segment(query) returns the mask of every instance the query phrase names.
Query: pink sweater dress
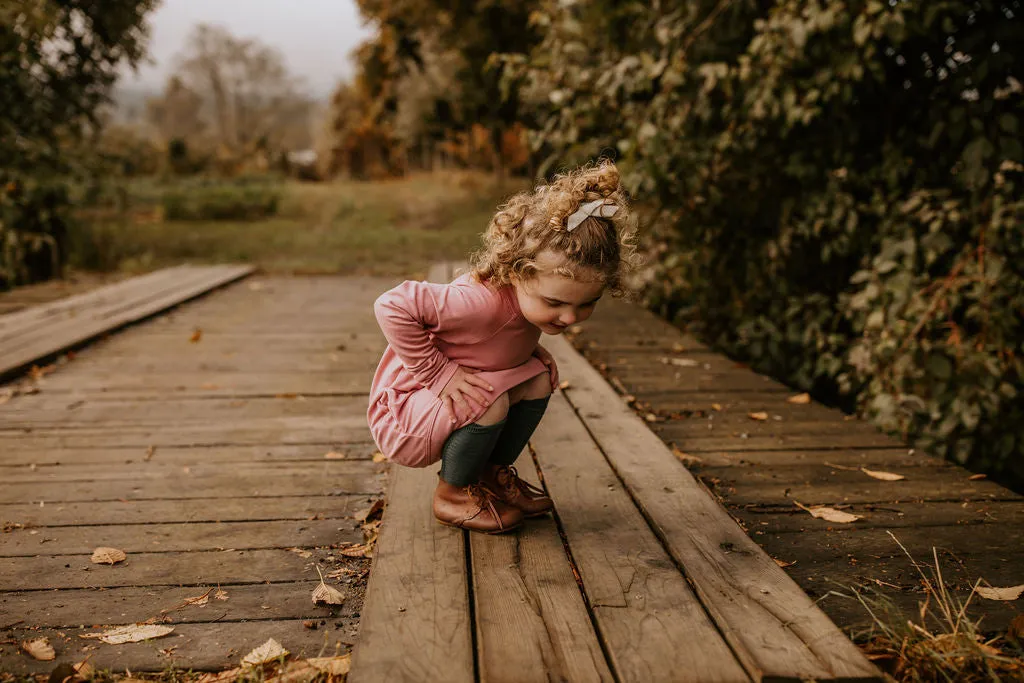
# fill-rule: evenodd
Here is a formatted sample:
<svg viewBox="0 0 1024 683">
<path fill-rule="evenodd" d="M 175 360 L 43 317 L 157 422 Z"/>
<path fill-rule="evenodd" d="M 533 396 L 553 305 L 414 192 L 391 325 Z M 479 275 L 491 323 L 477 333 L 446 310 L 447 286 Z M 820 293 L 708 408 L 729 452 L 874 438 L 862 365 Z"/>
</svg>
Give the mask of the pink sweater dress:
<svg viewBox="0 0 1024 683">
<path fill-rule="evenodd" d="M 456 421 L 438 395 L 460 366 L 481 371 L 477 376 L 487 381 L 494 390 L 480 389 L 490 404 L 504 392 L 549 369 L 534 355 L 541 331 L 522 316 L 513 287 L 491 288 L 466 274 L 447 284 L 407 281 L 378 297 L 373 308 L 388 344 L 373 378 L 367 417 L 372 436 L 383 454 L 393 461 L 409 467 L 425 467 L 439 461 L 445 441 L 452 432 L 478 420 L 487 408 L 477 408 L 470 402 L 461 408 L 456 402 Z"/>
</svg>

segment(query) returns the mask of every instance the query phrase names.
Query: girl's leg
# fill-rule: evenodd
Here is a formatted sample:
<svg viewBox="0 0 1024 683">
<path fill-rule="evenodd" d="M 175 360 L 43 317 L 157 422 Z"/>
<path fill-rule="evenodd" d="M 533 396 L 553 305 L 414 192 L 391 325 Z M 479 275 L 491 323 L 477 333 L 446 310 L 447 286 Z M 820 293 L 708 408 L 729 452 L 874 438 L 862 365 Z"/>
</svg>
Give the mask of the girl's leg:
<svg viewBox="0 0 1024 683">
<path fill-rule="evenodd" d="M 482 480 L 488 487 L 497 492 L 500 499 L 506 503 L 520 509 L 528 517 L 544 515 L 554 507 L 551 499 L 542 491 L 519 478 L 513 464 L 526 446 L 544 414 L 551 395 L 550 375 L 545 373 L 536 376 L 509 391 L 511 404 L 501 434 L 484 469 Z"/>
<path fill-rule="evenodd" d="M 504 505 L 487 490 L 478 485 L 482 469 L 487 461 L 504 426 L 509 408 L 509 396 L 502 393 L 478 421 L 453 432 L 443 446 L 439 484 L 434 494 L 433 509 L 436 518 L 444 524 L 487 533 L 497 533 L 518 527 L 522 521 L 522 513 L 516 508 Z"/>
</svg>

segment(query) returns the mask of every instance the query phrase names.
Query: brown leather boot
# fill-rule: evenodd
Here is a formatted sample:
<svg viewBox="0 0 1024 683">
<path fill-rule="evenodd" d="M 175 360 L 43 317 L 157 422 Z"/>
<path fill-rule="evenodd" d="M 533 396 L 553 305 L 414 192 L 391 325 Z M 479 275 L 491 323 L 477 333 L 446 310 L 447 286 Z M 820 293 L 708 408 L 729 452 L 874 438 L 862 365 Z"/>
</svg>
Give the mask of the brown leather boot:
<svg viewBox="0 0 1024 683">
<path fill-rule="evenodd" d="M 543 490 L 518 477 L 516 469 L 510 466 L 489 464 L 484 469 L 482 480 L 483 484 L 495 493 L 499 500 L 522 511 L 525 517 L 535 517 L 545 515 L 553 509 L 553 503 Z"/>
<path fill-rule="evenodd" d="M 502 503 L 492 491 L 479 484 L 462 487 L 452 485 L 440 479 L 433 498 L 433 513 L 441 524 L 488 534 L 496 534 L 512 530 L 522 525 L 523 514 L 519 509 Z"/>
</svg>

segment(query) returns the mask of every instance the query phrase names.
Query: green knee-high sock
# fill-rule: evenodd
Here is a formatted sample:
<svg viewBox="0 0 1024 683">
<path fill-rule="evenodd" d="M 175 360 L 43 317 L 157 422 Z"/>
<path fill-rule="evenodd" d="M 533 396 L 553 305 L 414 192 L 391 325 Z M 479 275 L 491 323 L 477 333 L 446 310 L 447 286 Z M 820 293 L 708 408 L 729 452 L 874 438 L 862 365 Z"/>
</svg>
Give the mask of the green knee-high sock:
<svg viewBox="0 0 1024 683">
<path fill-rule="evenodd" d="M 478 481 L 482 467 L 486 463 L 505 424 L 505 420 L 493 425 L 483 425 L 472 423 L 453 432 L 443 445 L 440 473 L 441 479 L 454 486 L 467 486 Z"/>
<path fill-rule="evenodd" d="M 546 411 L 550 396 L 538 399 L 523 400 L 511 406 L 507 415 L 504 428 L 498 441 L 494 447 L 488 462 L 501 465 L 512 465 L 525 447 Z"/>
</svg>

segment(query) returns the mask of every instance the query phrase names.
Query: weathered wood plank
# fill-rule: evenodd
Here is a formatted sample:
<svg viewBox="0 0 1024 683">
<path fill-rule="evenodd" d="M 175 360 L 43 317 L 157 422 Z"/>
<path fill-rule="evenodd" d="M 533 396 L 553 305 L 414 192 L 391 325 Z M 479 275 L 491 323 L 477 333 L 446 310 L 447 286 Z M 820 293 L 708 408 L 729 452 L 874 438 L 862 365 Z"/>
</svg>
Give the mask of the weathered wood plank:
<svg viewBox="0 0 1024 683">
<path fill-rule="evenodd" d="M 0 377 L 12 374 L 32 363 L 60 351 L 126 325 L 248 275 L 253 269 L 249 266 L 212 267 L 204 277 L 188 281 L 182 286 L 172 291 L 141 302 L 125 310 L 112 311 L 107 315 L 98 315 L 87 320 L 75 319 L 62 323 L 57 323 L 54 328 L 28 344 L 8 342 L 7 348 L 0 356 Z"/>
<path fill-rule="evenodd" d="M 779 567 L 736 525 L 726 512 L 702 489 L 663 444 L 568 343 L 558 338 L 548 343 L 566 379 L 572 384 L 567 396 L 585 422 L 620 477 L 677 562 L 683 566 L 710 615 L 753 678 L 840 680 L 879 680 L 879 672 Z"/>
<path fill-rule="evenodd" d="M 163 500 L 209 498 L 216 494 L 231 491 L 233 496 L 270 499 L 280 496 L 311 495 L 316 496 L 379 492 L 380 485 L 374 473 L 354 463 L 347 470 L 337 469 L 328 477 L 317 471 L 306 472 L 296 471 L 270 478 L 266 474 L 243 471 L 233 473 L 227 472 L 196 478 L 183 476 L 172 479 L 156 480 L 101 481 L 81 482 L 72 487 L 55 490 L 54 486 L 43 482 L 13 483 L 0 488 L 0 503 L 38 503 L 43 500 L 47 504 L 75 502 L 156 499 Z"/>
<path fill-rule="evenodd" d="M 6 453 L 0 464 L 0 474 L 12 469 L 35 466 L 39 468 L 71 466 L 85 468 L 93 465 L 106 469 L 113 465 L 130 464 L 143 461 L 162 464 L 189 465 L 197 463 L 217 464 L 238 463 L 259 463 L 324 460 L 327 452 L 341 453 L 349 460 L 362 460 L 370 458 L 378 449 L 371 440 L 332 443 L 329 449 L 321 445 L 290 445 L 268 444 L 262 445 L 184 446 L 165 446 L 150 453 L 147 448 L 127 447 L 107 447 L 65 448 L 60 450 L 24 448 L 12 453 Z"/>
<path fill-rule="evenodd" d="M 464 532 L 439 525 L 430 512 L 430 501 L 436 482 L 435 468 L 420 470 L 396 467 L 392 470 L 386 509 L 371 572 L 360 624 L 360 638 L 353 654 L 349 683 L 445 681 L 469 683 L 475 680 Z"/>
<path fill-rule="evenodd" d="M 300 520 L 317 518 L 334 519 L 344 518 L 368 506 L 374 496 L 359 493 L 319 496 L 303 492 L 303 495 L 266 497 L 232 497 L 221 494 L 213 497 L 170 500 L 133 500 L 123 499 L 95 502 L 65 502 L 6 504 L 0 504 L 0 521 L 30 527 L 49 527 L 154 523 L 163 524 L 199 522 L 260 521 L 290 519 Z"/>
<path fill-rule="evenodd" d="M 362 543 L 362 531 L 350 520 L 327 519 L 323 520 L 283 520 L 231 522 L 194 522 L 171 524 L 152 523 L 120 526 L 74 526 L 19 529 L 5 534 L 0 550 L 0 557 L 26 557 L 48 555 L 90 554 L 97 546 L 114 547 L 129 553 L 144 552 L 180 552 L 222 550 L 230 548 L 241 550 L 268 548 L 326 546 L 343 542 Z"/>
<path fill-rule="evenodd" d="M 748 681 L 748 677 L 716 629 L 684 578 L 654 535 L 563 395 L 557 394 L 551 398 L 547 414 L 531 441 L 548 490 L 555 500 L 560 523 L 618 680 L 623 682 L 690 681 Z"/>
<path fill-rule="evenodd" d="M 92 564 L 90 554 L 0 558 L 0 584 L 8 591 L 130 586 L 203 585 L 237 583 L 287 582 L 312 579 L 317 576 L 313 562 L 285 549 L 228 550 L 196 552 L 135 552 L 124 562 L 113 566 Z"/>
<path fill-rule="evenodd" d="M 357 611 L 349 601 L 341 606 L 314 605 L 310 597 L 320 580 L 315 575 L 314 580 L 268 584 L 234 584 L 187 586 L 134 586 L 97 589 L 70 589 L 62 591 L 36 591 L 0 593 L 0 610 L 7 616 L 17 616 L 25 625 L 44 628 L 74 628 L 99 625 L 120 625 L 138 618 L 140 614 L 167 619 L 169 623 L 198 623 L 225 620 L 329 619 L 338 616 L 354 616 Z M 203 595 L 211 588 L 224 590 L 227 599 L 217 599 L 212 591 L 205 606 L 182 606 L 186 599 Z M 342 582 L 327 578 L 329 584 L 344 592 L 347 587 Z"/>
</svg>

